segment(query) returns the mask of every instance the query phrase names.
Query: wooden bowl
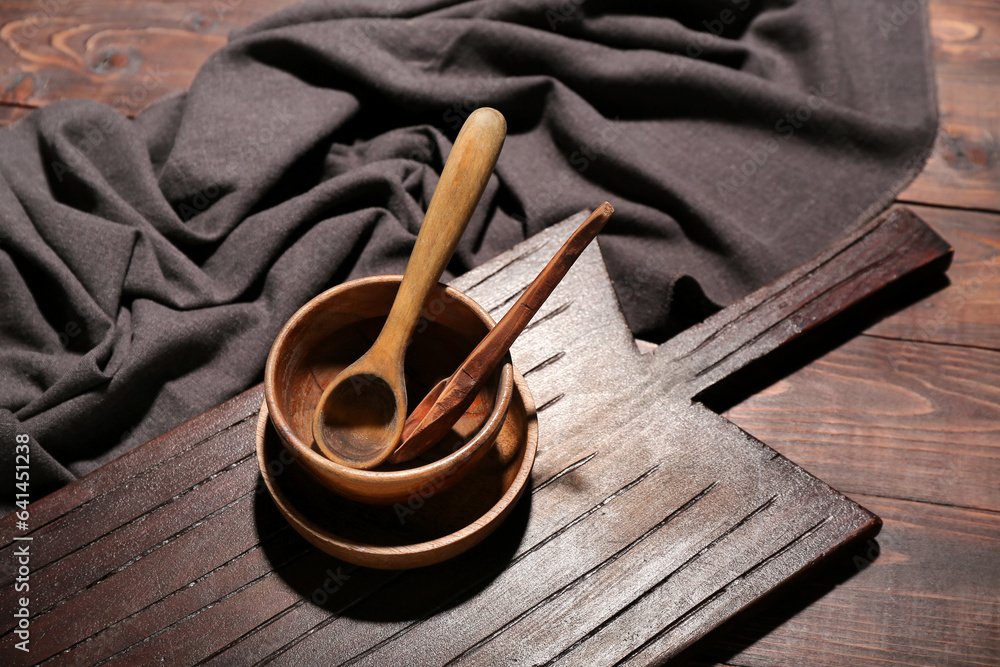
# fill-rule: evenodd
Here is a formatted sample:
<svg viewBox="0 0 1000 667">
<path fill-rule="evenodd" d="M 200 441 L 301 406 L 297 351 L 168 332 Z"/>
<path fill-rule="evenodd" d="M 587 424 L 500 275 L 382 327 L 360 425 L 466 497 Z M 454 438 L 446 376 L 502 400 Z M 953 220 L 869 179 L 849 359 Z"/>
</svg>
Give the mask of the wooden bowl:
<svg viewBox="0 0 1000 667">
<path fill-rule="evenodd" d="M 513 396 L 503 426 L 481 462 L 463 479 L 446 490 L 424 496 L 418 493 L 392 506 L 355 502 L 330 492 L 316 481 L 283 446 L 269 417 L 266 403 L 262 406 L 257 425 L 256 440 L 258 463 L 267 488 L 279 510 L 298 533 L 322 551 L 354 564 L 383 569 L 402 569 L 432 565 L 462 553 L 488 536 L 508 516 L 527 487 L 537 448 L 537 424 L 533 400 L 522 376 L 515 372 Z"/>
<path fill-rule="evenodd" d="M 353 500 L 384 504 L 404 501 L 415 493 L 426 493 L 428 489 L 443 490 L 469 472 L 485 454 L 498 436 L 513 395 L 513 368 L 509 357 L 495 370 L 471 406 L 444 439 L 420 457 L 402 464 L 381 466 L 371 470 L 359 470 L 330 461 L 318 448 L 312 434 L 312 417 L 324 387 L 367 350 L 378 335 L 398 290 L 401 276 L 378 276 L 347 282 L 317 296 L 296 312 L 279 333 L 270 351 L 265 372 L 265 401 L 275 430 L 290 452 L 314 478 L 328 489 Z M 441 284 L 432 293 L 406 354 L 406 381 L 410 407 L 415 406 L 431 387 L 454 371 L 495 323 L 488 313 L 469 297 Z"/>
</svg>

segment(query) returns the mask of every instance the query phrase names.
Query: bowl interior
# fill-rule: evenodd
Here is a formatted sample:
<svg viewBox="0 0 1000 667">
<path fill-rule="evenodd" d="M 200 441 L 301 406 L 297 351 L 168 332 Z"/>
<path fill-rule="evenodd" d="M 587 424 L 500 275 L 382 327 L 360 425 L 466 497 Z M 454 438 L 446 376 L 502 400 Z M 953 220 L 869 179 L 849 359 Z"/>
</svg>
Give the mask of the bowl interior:
<svg viewBox="0 0 1000 667">
<path fill-rule="evenodd" d="M 386 276 L 348 283 L 325 294 L 307 306 L 302 316 L 288 327 L 277 351 L 278 363 L 274 364 L 273 411 L 280 414 L 297 445 L 326 460 L 316 444 L 312 432 L 313 413 L 324 389 L 341 371 L 366 352 L 379 334 L 398 290 L 399 276 Z M 404 370 L 409 408 L 413 408 L 434 385 L 451 374 L 489 330 L 491 323 L 484 311 L 473 306 L 469 298 L 441 286 L 432 294 L 406 353 Z M 376 470 L 390 471 L 415 468 L 440 459 L 462 447 L 481 429 L 496 406 L 502 366 L 493 372 L 472 404 L 446 437 L 421 456 L 401 464 L 379 466 Z"/>
</svg>

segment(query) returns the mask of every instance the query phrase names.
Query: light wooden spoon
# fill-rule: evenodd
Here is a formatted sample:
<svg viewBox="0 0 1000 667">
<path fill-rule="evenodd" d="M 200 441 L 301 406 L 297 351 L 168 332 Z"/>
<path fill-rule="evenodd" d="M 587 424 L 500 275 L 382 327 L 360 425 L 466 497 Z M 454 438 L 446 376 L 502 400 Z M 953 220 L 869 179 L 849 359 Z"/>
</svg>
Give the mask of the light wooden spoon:
<svg viewBox="0 0 1000 667">
<path fill-rule="evenodd" d="M 488 377 L 535 314 L 583 251 L 599 233 L 614 210 L 610 203 L 605 202 L 580 225 L 527 288 L 498 324 L 487 334 L 457 370 L 448 378 L 438 383 L 409 415 L 404 426 L 402 443 L 389 458 L 389 462 L 396 463 L 412 459 L 430 447 L 447 433 L 472 402 L 484 380 Z"/>
<path fill-rule="evenodd" d="M 500 112 L 490 108 L 479 108 L 471 114 L 457 137 L 429 206 L 397 294 L 382 331 L 367 353 L 339 374 L 325 389 L 314 413 L 313 433 L 318 446 L 327 457 L 340 464 L 360 469 L 371 469 L 383 462 L 400 444 L 407 406 L 403 369 L 405 350 L 429 294 L 437 284 L 480 198 L 495 165 L 505 138 L 506 123 Z"/>
</svg>

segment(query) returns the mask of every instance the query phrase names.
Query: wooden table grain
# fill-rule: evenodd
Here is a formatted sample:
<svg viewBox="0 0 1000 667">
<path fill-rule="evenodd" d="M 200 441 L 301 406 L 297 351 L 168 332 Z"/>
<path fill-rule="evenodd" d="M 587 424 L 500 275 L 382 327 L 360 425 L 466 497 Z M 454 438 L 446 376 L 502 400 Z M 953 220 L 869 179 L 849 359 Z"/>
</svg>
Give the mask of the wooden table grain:
<svg viewBox="0 0 1000 667">
<path fill-rule="evenodd" d="M 884 519 L 881 535 L 736 617 L 688 650 L 678 662 L 735 665 L 986 665 L 1000 662 L 1000 468 L 1000 133 L 1000 8 L 993 0 L 929 0 L 942 127 L 926 170 L 899 196 L 956 249 L 947 281 L 929 279 L 894 295 L 855 320 L 854 328 L 828 335 L 818 348 L 793 350 L 756 372 L 736 393 L 710 397 L 728 418 Z M 190 0 L 180 4 L 145 0 L 98 0 L 86 3 L 9 1 L 0 10 L 0 122 L 13 122 L 37 106 L 68 97 L 96 98 L 131 114 L 166 94 L 186 88 L 201 62 L 223 43 L 228 32 L 287 4 L 291 0 Z M 264 577 L 272 558 L 292 563 L 296 553 L 259 554 L 239 561 L 245 572 L 211 571 L 204 575 L 211 585 L 177 593 L 162 611 L 182 616 L 209 603 L 218 605 L 217 619 L 238 596 L 259 596 L 260 605 L 273 604 L 280 591 L 264 588 L 230 592 L 214 600 L 194 599 L 226 588 L 224 577 Z M 237 461 L 211 482 L 219 486 L 221 506 L 155 515 L 155 521 L 183 523 L 187 515 L 233 511 L 224 498 L 240 498 L 250 463 Z M 131 643 L 144 629 L 128 624 L 116 626 L 116 641 Z M 83 503 L 92 490 L 80 483 L 60 503 Z M 235 529 L 223 536 L 238 550 L 251 538 Z M 280 617 L 275 623 L 307 623 L 308 605 L 296 615 Z M 209 433 L 217 426 L 208 418 L 184 427 Z M 138 540 L 151 525 L 129 525 Z M 193 546 L 199 543 L 198 527 L 191 527 Z M 254 411 L 253 396 L 243 410 Z"/>
</svg>

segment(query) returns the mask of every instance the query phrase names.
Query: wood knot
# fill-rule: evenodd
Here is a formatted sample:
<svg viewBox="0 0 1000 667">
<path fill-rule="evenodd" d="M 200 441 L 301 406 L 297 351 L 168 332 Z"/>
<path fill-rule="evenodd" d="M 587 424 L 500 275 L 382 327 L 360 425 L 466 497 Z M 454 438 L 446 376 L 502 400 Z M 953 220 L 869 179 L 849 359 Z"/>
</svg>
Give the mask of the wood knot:
<svg viewBox="0 0 1000 667">
<path fill-rule="evenodd" d="M 185 17 L 184 24 L 187 28 L 195 32 L 205 32 L 211 29 L 214 25 L 213 20 L 198 12 L 193 12 Z"/>
<path fill-rule="evenodd" d="M 7 72 L 0 74 L 0 102 L 5 103 L 26 104 L 33 96 L 37 87 L 34 73 L 25 72 L 17 68 L 13 68 Z"/>
<path fill-rule="evenodd" d="M 988 132 L 978 134 L 982 136 L 974 136 L 961 130 L 950 129 L 941 133 L 939 147 L 941 156 L 945 163 L 955 170 L 964 171 L 982 171 L 989 170 L 995 167 L 1000 157 L 1000 148 L 996 139 Z"/>
<path fill-rule="evenodd" d="M 93 71 L 99 74 L 108 74 L 121 72 L 133 64 L 129 55 L 123 52 L 115 50 L 103 50 L 94 53 L 89 59 L 89 68 Z"/>
</svg>

